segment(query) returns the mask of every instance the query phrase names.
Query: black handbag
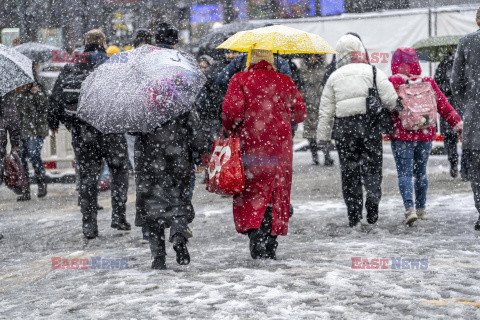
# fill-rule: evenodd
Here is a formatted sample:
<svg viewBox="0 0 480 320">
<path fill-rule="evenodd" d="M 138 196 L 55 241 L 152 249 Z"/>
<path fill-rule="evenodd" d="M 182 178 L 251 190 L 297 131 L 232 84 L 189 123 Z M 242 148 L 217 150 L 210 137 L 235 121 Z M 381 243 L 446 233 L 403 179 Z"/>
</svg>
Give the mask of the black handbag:
<svg viewBox="0 0 480 320">
<path fill-rule="evenodd" d="M 369 89 L 369 93 L 366 99 L 366 112 L 368 124 L 374 131 L 377 131 L 381 134 L 389 134 L 393 133 L 394 129 L 392 117 L 391 112 L 387 109 L 386 109 L 381 101 L 378 91 L 376 79 L 376 67 L 372 65 L 373 73 L 373 87 Z"/>
</svg>

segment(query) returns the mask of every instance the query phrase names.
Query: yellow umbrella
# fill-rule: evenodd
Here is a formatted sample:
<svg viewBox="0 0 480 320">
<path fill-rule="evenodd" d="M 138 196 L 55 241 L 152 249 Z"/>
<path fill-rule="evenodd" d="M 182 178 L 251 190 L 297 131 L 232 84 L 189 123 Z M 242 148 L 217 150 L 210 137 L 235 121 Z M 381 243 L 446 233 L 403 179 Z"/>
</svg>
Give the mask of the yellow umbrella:
<svg viewBox="0 0 480 320">
<path fill-rule="evenodd" d="M 335 54 L 337 53 L 321 36 L 293 28 L 281 25 L 272 26 L 243 31 L 237 33 L 229 38 L 216 48 L 219 49 L 226 49 L 243 52 L 251 52 L 252 49 L 257 49 L 270 50 L 277 53 L 284 54 L 329 54 L 327 53 Z"/>
</svg>

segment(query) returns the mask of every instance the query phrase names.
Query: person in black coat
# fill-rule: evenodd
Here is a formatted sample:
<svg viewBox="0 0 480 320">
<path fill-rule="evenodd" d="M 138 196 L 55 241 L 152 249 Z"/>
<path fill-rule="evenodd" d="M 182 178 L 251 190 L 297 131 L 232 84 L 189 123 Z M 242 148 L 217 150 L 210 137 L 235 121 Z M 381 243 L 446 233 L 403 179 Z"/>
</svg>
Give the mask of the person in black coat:
<svg viewBox="0 0 480 320">
<path fill-rule="evenodd" d="M 445 95 L 452 106 L 463 119 L 463 109 L 454 96 L 450 86 L 450 82 L 456 48 L 455 46 L 452 50 L 445 54 L 444 58 L 435 71 L 434 79 L 442 93 Z M 442 117 L 440 120 L 440 128 L 441 132 L 444 136 L 444 145 L 450 165 L 450 173 L 453 178 L 457 177 L 458 173 L 458 161 L 459 157 L 457 149 L 458 136 Z M 462 179 L 467 180 L 466 166 L 465 162 L 466 158 L 462 156 L 461 161 L 461 175 Z"/>
<path fill-rule="evenodd" d="M 231 50 L 225 50 L 223 58 L 213 63 L 205 72 L 206 81 L 202 95 L 196 104 L 196 108 L 202 122 L 203 127 L 208 140 L 210 149 L 215 139 L 219 137 L 222 126 L 222 105 L 226 92 L 226 88 L 218 85 L 216 81 L 218 76 L 224 69 L 239 53 Z"/>
<path fill-rule="evenodd" d="M 137 134 L 135 144 L 135 168 L 137 192 L 135 225 L 145 227 L 147 231 L 152 255 L 154 259 L 152 265 L 152 269 L 166 269 L 165 228 L 170 228 L 170 234 L 169 241 L 173 243 L 173 247 L 176 252 L 178 265 L 186 265 L 191 261 L 187 248 L 187 225 L 193 221 L 195 215 L 190 196 L 190 186 L 193 163 L 197 165 L 201 164 L 203 154 L 209 154 L 207 143 L 198 115 L 194 109 L 169 121 L 157 128 L 154 132 Z M 163 23 L 159 27 L 156 34 L 157 46 L 173 49 L 178 40 L 178 32 L 173 26 Z M 204 167 L 198 167 L 198 172 L 204 171 Z"/>
<path fill-rule="evenodd" d="M 79 197 L 83 222 L 82 227 L 84 236 L 88 239 L 92 239 L 98 236 L 97 216 L 98 184 L 99 176 L 102 165 L 102 159 L 106 161 L 112 175 L 111 193 L 112 213 L 111 227 L 123 231 L 130 230 L 131 226 L 126 220 L 126 206 L 128 187 L 128 155 L 126 137 L 122 134 L 104 134 L 89 124 L 77 118 L 66 98 L 65 93 L 73 79 L 82 79 L 81 75 L 88 75 L 98 66 L 107 60 L 105 36 L 100 30 L 95 29 L 86 33 L 84 56 L 78 63 L 66 65 L 56 81 L 49 101 L 48 118 L 49 127 L 55 135 L 62 121 L 72 134 L 72 142 L 80 180 L 79 191 Z M 70 112 L 65 112 L 67 107 Z"/>
</svg>

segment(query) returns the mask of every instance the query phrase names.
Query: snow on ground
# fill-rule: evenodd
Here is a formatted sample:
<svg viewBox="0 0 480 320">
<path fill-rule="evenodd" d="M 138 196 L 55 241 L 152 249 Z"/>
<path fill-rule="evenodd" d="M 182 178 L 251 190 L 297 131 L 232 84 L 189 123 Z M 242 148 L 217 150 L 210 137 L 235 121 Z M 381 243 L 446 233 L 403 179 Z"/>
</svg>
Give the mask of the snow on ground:
<svg viewBox="0 0 480 320">
<path fill-rule="evenodd" d="M 110 213 L 108 193 L 101 193 L 100 202 L 106 209 L 99 213 L 100 237 L 88 242 L 83 239 L 74 185 L 51 184 L 48 199 L 17 204 L 12 196 L 5 196 L 6 188 L 0 188 L 0 231 L 6 236 L 0 243 L 0 319 L 78 318 L 153 319 L 401 319 L 427 318 L 444 319 L 458 318 L 471 319 L 478 318 L 480 302 L 480 271 L 478 234 L 472 230 L 476 217 L 472 194 L 465 185 L 448 180 L 442 168 L 432 178 L 432 186 L 444 184 L 449 193 L 430 190 L 428 206 L 430 218 L 411 227 L 402 226 L 403 209 L 397 190 L 387 190 L 381 204 L 381 216 L 376 227 L 367 226 L 351 229 L 347 227 L 346 209 L 339 194 L 330 196 L 300 196 L 308 190 L 294 187 L 295 213 L 290 223 L 289 236 L 279 238 L 278 261 L 252 260 L 249 255 L 247 237 L 235 233 L 231 211 L 231 199 L 208 194 L 200 188 L 196 192 L 194 203 L 198 214 L 192 226 L 194 236 L 188 246 L 193 260 L 189 266 L 177 266 L 173 249 L 168 245 L 167 271 L 152 271 L 148 245 L 141 243 L 140 228 L 127 232 L 116 231 L 109 227 Z M 52 269 L 52 256 L 67 259 L 127 259 L 128 269 Z M 332 189 L 338 190 L 338 183 L 332 182 L 338 174 L 338 167 L 309 169 L 308 154 L 294 156 L 297 163 L 294 185 L 314 184 L 307 179 L 313 169 L 331 176 Z M 388 269 L 352 269 L 352 257 L 371 259 L 389 259 Z M 428 259 L 428 269 L 393 269 L 392 257 L 406 259 Z M 129 220 L 133 223 L 134 189 L 132 184 L 129 199 Z M 387 174 L 385 183 L 394 185 L 394 178 Z M 386 169 L 393 169 L 387 154 Z"/>
</svg>

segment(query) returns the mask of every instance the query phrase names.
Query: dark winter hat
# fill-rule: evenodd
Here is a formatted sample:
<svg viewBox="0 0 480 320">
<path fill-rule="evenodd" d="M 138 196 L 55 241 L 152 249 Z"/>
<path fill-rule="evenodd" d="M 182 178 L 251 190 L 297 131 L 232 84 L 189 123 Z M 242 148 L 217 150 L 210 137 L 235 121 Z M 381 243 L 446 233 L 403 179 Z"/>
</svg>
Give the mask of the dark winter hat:
<svg viewBox="0 0 480 320">
<path fill-rule="evenodd" d="M 178 35 L 179 31 L 176 27 L 169 23 L 168 23 L 163 22 L 158 24 L 157 29 L 155 36 L 155 39 L 157 44 L 161 44 L 174 45 L 178 43 Z"/>
<path fill-rule="evenodd" d="M 143 44 L 153 45 L 153 34 L 150 30 L 142 28 L 139 29 L 137 29 L 133 43 L 134 47 L 136 48 Z"/>
</svg>

